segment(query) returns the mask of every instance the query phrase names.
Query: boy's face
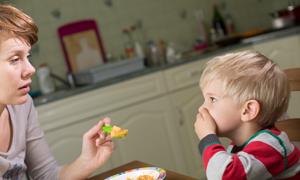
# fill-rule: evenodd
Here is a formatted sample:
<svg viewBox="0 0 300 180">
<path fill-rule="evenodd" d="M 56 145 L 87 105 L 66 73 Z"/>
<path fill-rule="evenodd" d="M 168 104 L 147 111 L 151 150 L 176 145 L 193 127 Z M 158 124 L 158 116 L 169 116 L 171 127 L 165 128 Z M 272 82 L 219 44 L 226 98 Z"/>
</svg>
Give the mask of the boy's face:
<svg viewBox="0 0 300 180">
<path fill-rule="evenodd" d="M 241 108 L 233 99 L 233 98 L 226 96 L 224 96 L 223 88 L 221 82 L 222 81 L 217 80 L 215 82 L 209 83 L 202 89 L 204 100 L 204 102 L 201 107 L 203 107 L 207 109 L 209 113 L 213 118 L 214 119 L 217 126 L 217 134 L 223 136 L 227 136 L 231 134 L 235 129 L 239 127 L 242 121 L 241 120 Z"/>
<path fill-rule="evenodd" d="M 0 104 L 21 104 L 27 101 L 27 95 L 30 89 L 31 79 L 32 75 L 35 73 L 35 69 L 28 60 L 29 52 L 32 47 L 19 39 L 15 38 L 7 38 L 6 40 L 0 41 Z"/>
</svg>

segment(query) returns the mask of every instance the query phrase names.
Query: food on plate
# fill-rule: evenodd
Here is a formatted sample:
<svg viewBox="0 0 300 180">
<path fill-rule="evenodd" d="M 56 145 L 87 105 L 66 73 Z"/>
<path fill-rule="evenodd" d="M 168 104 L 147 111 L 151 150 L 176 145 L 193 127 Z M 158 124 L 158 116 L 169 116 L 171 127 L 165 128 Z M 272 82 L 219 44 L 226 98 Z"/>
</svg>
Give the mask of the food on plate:
<svg viewBox="0 0 300 180">
<path fill-rule="evenodd" d="M 142 175 L 138 177 L 137 176 L 136 180 L 154 180 L 154 177 L 149 175 Z"/>
<path fill-rule="evenodd" d="M 136 177 L 138 178 L 128 178 L 125 180 L 155 180 L 153 176 L 147 175 L 142 175 L 140 176 Z"/>
<path fill-rule="evenodd" d="M 128 132 L 128 130 L 126 129 L 120 128 L 122 127 L 114 126 L 106 125 L 102 127 L 102 130 L 106 133 L 110 134 L 112 138 L 121 138 L 127 136 Z"/>
</svg>

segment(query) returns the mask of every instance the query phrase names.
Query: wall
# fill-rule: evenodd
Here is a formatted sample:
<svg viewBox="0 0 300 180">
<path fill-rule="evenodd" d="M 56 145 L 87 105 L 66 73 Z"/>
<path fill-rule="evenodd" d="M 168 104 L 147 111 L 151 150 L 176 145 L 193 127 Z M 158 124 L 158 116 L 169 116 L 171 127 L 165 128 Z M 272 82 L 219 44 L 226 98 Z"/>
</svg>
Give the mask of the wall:
<svg viewBox="0 0 300 180">
<path fill-rule="evenodd" d="M 137 33 L 137 37 L 143 42 L 150 40 L 158 41 L 162 39 L 168 42 L 172 41 L 183 49 L 187 48 L 191 48 L 198 32 L 197 26 L 198 24 L 194 15 L 195 11 L 202 9 L 206 20 L 210 23 L 212 16 L 212 4 L 216 2 L 220 3 L 223 11 L 231 14 L 235 22 L 237 31 L 245 31 L 254 28 L 258 28 L 270 27 L 270 18 L 268 13 L 286 6 L 288 1 L 278 0 L 271 1 L 267 0 L 164 0 L 111 0 L 112 6 L 104 5 L 108 0 L 88 0 L 84 1 L 80 0 L 25 0 L 15 0 L 11 3 L 22 9 L 34 18 L 39 27 L 39 43 L 33 48 L 32 55 L 32 61 L 35 66 L 45 62 L 50 66 L 53 72 L 63 77 L 66 77 L 66 68 L 63 55 L 56 32 L 58 27 L 69 22 L 87 18 L 92 18 L 96 20 L 98 24 L 106 51 L 114 57 L 120 57 L 124 52 L 124 45 L 126 38 L 122 33 L 122 29 L 139 21 L 142 22 L 143 30 Z M 34 77 L 33 89 L 38 89 L 38 85 Z M 296 0 L 295 3 L 299 4 L 300 0 Z"/>
</svg>

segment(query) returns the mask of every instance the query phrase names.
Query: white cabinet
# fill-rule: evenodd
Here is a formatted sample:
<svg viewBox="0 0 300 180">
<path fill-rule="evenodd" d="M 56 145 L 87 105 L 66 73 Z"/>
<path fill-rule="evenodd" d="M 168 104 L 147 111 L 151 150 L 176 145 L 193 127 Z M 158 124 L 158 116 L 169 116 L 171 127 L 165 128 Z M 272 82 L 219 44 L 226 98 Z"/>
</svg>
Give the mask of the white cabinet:
<svg viewBox="0 0 300 180">
<path fill-rule="evenodd" d="M 196 85 L 186 89 L 171 93 L 170 96 L 177 109 L 179 113 L 180 124 L 182 128 L 184 128 L 186 133 L 187 137 L 184 141 L 186 149 L 185 148 L 185 153 L 188 157 L 187 158 L 187 165 L 188 170 L 187 174 L 191 176 L 196 177 L 203 179 L 205 176 L 204 170 L 202 164 L 202 160 L 198 148 L 199 140 L 196 135 L 194 129 L 194 123 L 196 119 L 196 115 L 199 107 L 203 102 L 202 94 L 199 87 Z"/>
<path fill-rule="evenodd" d="M 107 115 L 113 119 L 115 123 L 129 129 L 129 134 L 125 139 L 115 140 L 116 148 L 112 158 L 113 164 L 117 166 L 133 160 L 137 160 L 149 163 L 164 168 L 178 172 L 185 173 L 186 171 L 186 160 L 184 156 L 183 146 L 182 142 L 186 139 L 185 134 L 181 134 L 177 113 L 173 109 L 172 105 L 167 97 L 163 96 L 158 98 L 131 106 L 108 114 Z"/>
<path fill-rule="evenodd" d="M 300 36 L 298 35 L 292 35 L 294 36 L 290 36 L 281 38 L 252 45 L 254 49 L 257 50 L 278 64 L 281 68 L 285 69 L 286 68 L 290 68 L 300 66 Z"/>
<path fill-rule="evenodd" d="M 292 35 L 294 36 L 290 36 L 269 41 L 262 43 L 256 44 L 252 47 L 260 52 L 275 62 L 283 69 L 296 67 L 300 67 L 300 36 L 298 35 Z M 300 117 L 300 109 L 299 111 L 300 103 L 300 93 L 298 92 L 293 92 L 291 95 L 288 112 L 289 117 Z"/>
<path fill-rule="evenodd" d="M 185 173 L 187 166 L 182 143 L 185 135 L 180 133 L 180 129 L 178 115 L 166 95 L 167 90 L 162 72 L 158 72 L 152 74 L 140 77 L 110 86 L 102 88 L 58 101 L 37 107 L 41 124 L 44 130 L 51 149 L 60 164 L 68 163 L 80 154 L 81 147 L 82 135 L 102 118 L 101 117 L 108 116 L 112 118 L 113 123 L 125 128 L 129 128 L 129 135 L 124 139 L 116 140 L 116 150 L 112 157 L 106 165 L 99 172 L 115 167 L 133 160 L 139 160 L 172 170 L 179 172 Z"/>
</svg>

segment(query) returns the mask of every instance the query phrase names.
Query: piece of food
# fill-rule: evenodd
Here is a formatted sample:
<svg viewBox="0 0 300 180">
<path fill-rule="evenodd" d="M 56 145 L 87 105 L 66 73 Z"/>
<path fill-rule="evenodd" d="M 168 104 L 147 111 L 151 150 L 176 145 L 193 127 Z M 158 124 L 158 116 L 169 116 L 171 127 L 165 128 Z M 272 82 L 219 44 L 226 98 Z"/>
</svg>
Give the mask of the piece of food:
<svg viewBox="0 0 300 180">
<path fill-rule="evenodd" d="M 126 180 L 155 180 L 153 176 L 147 175 L 140 175 L 142 176 L 138 176 L 137 178 L 131 178 L 127 177 Z"/>
<path fill-rule="evenodd" d="M 138 177 L 137 176 L 136 180 L 154 180 L 154 177 L 149 175 L 142 175 Z"/>
<path fill-rule="evenodd" d="M 128 132 L 128 130 L 127 129 L 123 129 L 117 126 L 114 126 L 106 125 L 102 127 L 102 129 L 105 133 L 109 133 L 110 134 L 112 138 L 121 138 L 127 136 Z"/>
</svg>

